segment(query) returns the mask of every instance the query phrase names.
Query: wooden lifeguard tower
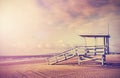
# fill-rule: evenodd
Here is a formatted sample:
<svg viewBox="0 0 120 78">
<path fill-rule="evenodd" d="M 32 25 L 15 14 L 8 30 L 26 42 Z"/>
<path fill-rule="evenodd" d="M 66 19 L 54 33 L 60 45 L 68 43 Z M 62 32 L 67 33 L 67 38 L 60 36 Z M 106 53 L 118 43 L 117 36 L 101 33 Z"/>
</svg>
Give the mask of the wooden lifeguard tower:
<svg viewBox="0 0 120 78">
<path fill-rule="evenodd" d="M 84 46 L 76 46 L 70 49 L 55 55 L 49 58 L 47 58 L 49 66 L 50 65 L 56 64 L 58 63 L 69 59 L 74 57 L 78 57 L 78 64 L 79 64 L 84 61 L 89 60 L 98 61 L 96 62 L 101 62 L 102 65 L 104 65 L 106 60 L 106 54 L 109 54 L 109 40 L 110 36 L 108 35 L 78 35 L 84 38 L 85 44 Z M 87 45 L 88 43 L 87 39 L 94 39 L 92 40 L 95 41 L 90 43 L 94 43 L 94 45 Z M 99 43 L 99 39 L 101 39 L 101 43 L 100 41 L 101 44 L 97 44 Z M 99 59 L 98 57 L 99 55 Z"/>
<path fill-rule="evenodd" d="M 85 44 L 84 48 L 85 46 L 85 55 L 84 56 L 86 57 L 94 55 L 93 56 L 93 57 L 98 55 L 102 57 L 100 59 L 94 58 L 96 59 L 89 58 L 91 59 L 95 61 L 96 61 L 100 60 L 103 66 L 106 60 L 106 54 L 109 54 L 109 41 L 110 35 L 79 35 L 84 38 Z M 87 43 L 87 39 L 93 39 L 91 42 L 92 43 L 94 43 L 94 45 L 90 45 L 90 42 L 89 44 L 88 46 L 87 44 L 88 42 Z M 77 55 L 79 56 L 78 60 L 78 64 L 81 64 L 79 63 L 83 60 L 82 59 L 81 55 Z M 88 40 L 89 41 L 91 40 Z"/>
</svg>

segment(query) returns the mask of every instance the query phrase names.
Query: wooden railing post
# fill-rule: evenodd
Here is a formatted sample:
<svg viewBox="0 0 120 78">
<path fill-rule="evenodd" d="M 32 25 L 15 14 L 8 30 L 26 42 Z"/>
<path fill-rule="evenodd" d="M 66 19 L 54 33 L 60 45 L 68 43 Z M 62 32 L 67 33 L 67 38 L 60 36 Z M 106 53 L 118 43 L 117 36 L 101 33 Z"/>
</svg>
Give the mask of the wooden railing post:
<svg viewBox="0 0 120 78">
<path fill-rule="evenodd" d="M 106 54 L 103 54 L 102 57 L 102 65 L 104 65 L 106 60 Z"/>
<path fill-rule="evenodd" d="M 65 61 L 67 59 L 66 54 L 64 54 Z"/>
<path fill-rule="evenodd" d="M 78 55 L 78 65 L 80 65 L 82 58 L 82 56 L 80 55 Z"/>
<path fill-rule="evenodd" d="M 57 57 L 55 57 L 56 61 L 57 64 L 58 62 L 58 61 Z"/>
<path fill-rule="evenodd" d="M 96 54 L 96 49 L 97 47 L 95 45 L 94 52 L 94 57 Z"/>
<path fill-rule="evenodd" d="M 49 60 L 47 57 L 48 65 L 50 65 Z"/>
</svg>

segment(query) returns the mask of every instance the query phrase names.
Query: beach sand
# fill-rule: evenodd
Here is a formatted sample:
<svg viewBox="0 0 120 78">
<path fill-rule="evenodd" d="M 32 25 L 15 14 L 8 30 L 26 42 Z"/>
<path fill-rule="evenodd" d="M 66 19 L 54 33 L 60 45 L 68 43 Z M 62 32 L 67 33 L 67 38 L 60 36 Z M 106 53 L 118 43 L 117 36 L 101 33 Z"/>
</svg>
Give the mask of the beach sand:
<svg viewBox="0 0 120 78">
<path fill-rule="evenodd" d="M 120 78 L 120 55 L 107 55 L 107 64 L 105 66 L 101 66 L 101 64 L 96 63 L 92 62 L 88 61 L 90 62 L 85 62 L 80 65 L 77 64 L 77 58 L 73 58 L 68 60 L 69 61 L 62 62 L 56 65 L 47 65 L 47 64 L 46 60 L 41 60 L 25 62 L 18 63 L 18 62 L 16 63 L 0 64 L 0 78 Z"/>
</svg>

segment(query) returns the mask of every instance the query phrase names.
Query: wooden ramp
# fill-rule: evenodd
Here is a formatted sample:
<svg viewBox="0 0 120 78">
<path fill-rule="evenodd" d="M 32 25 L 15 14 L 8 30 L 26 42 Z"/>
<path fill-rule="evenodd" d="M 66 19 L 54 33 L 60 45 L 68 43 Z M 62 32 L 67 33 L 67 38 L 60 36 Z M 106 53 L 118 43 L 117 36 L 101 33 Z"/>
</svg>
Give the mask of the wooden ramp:
<svg viewBox="0 0 120 78">
<path fill-rule="evenodd" d="M 70 49 L 56 55 L 54 55 L 54 56 L 47 59 L 48 60 L 48 64 L 51 65 L 64 61 L 74 57 L 77 56 L 76 50 L 77 52 L 76 47 L 75 47 L 71 49 Z"/>
<path fill-rule="evenodd" d="M 63 61 L 65 61 L 69 59 L 74 57 L 78 57 L 78 64 L 79 64 L 84 61 L 92 60 L 97 62 L 101 62 L 102 65 L 104 65 L 106 56 L 105 55 L 105 50 L 104 52 L 105 48 L 106 47 L 101 46 L 103 47 L 99 46 L 86 46 L 88 47 L 84 46 L 78 46 L 76 47 L 75 47 L 71 49 L 67 50 L 63 52 L 53 56 L 47 59 L 48 60 L 48 64 L 51 65 L 53 65 L 59 63 Z"/>
</svg>

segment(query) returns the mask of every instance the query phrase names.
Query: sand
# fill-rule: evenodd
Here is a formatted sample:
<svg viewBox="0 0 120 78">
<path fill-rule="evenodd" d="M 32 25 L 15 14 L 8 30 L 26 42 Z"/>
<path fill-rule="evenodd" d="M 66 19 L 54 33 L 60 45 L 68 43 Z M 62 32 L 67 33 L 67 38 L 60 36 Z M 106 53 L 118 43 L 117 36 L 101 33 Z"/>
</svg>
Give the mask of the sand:
<svg viewBox="0 0 120 78">
<path fill-rule="evenodd" d="M 38 61 L 33 61 L 25 62 L 17 63 L 0 64 L 0 78 L 120 78 L 120 55 L 108 55 L 107 58 L 107 64 L 105 66 L 101 66 L 101 64 L 92 62 L 88 61 L 90 62 L 85 62 L 80 65 L 77 65 L 77 60 L 74 60 L 77 58 L 71 59 L 67 60 L 69 61 L 58 63 L 60 64 L 54 65 L 47 65 L 47 62 L 45 60 L 41 61 L 42 60 Z"/>
</svg>

